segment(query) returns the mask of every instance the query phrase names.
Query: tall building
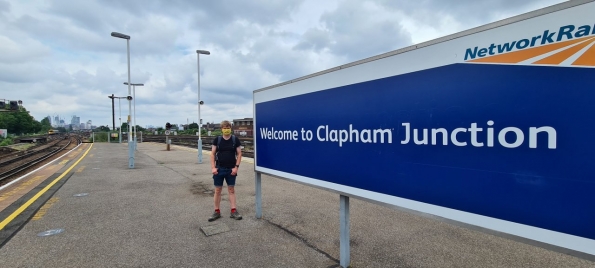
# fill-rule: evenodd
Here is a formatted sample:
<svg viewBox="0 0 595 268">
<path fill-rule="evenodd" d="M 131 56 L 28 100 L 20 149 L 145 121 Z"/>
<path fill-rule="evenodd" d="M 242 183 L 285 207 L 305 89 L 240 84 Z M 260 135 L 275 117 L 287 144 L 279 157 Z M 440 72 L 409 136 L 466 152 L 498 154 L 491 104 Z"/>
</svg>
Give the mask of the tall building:
<svg viewBox="0 0 595 268">
<path fill-rule="evenodd" d="M 60 127 L 60 120 L 59 115 L 57 115 L 54 117 L 54 121 L 52 122 L 54 122 L 53 126 L 56 127 Z"/>
<path fill-rule="evenodd" d="M 78 117 L 75 115 L 73 115 L 71 121 L 70 125 L 71 124 L 73 128 L 74 129 L 79 129 L 80 127 L 80 117 Z"/>
<path fill-rule="evenodd" d="M 77 125 L 77 127 L 80 123 L 80 117 L 78 117 L 75 115 L 73 115 L 71 120 L 71 124 L 73 125 Z"/>
</svg>

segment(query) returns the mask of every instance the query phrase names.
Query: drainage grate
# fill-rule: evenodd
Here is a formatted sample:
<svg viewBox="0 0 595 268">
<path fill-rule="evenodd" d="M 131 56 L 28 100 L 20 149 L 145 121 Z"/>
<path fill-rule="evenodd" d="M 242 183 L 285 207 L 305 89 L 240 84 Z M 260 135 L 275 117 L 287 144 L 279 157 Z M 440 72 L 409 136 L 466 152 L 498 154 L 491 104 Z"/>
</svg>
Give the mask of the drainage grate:
<svg viewBox="0 0 595 268">
<path fill-rule="evenodd" d="M 200 228 L 206 236 L 210 236 L 221 233 L 225 232 L 230 231 L 229 227 L 226 224 L 222 223 L 220 224 L 212 225 L 208 226 L 204 226 Z"/>
</svg>

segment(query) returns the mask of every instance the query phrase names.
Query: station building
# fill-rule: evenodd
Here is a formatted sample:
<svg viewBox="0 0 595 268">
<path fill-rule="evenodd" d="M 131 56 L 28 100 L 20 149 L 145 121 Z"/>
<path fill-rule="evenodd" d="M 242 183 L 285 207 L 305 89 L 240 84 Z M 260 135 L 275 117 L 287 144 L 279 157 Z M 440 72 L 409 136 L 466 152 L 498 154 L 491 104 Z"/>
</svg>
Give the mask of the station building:
<svg viewBox="0 0 595 268">
<path fill-rule="evenodd" d="M 234 135 L 242 137 L 252 137 L 253 135 L 253 118 L 245 118 L 243 119 L 234 119 L 233 122 L 232 128 Z"/>
</svg>

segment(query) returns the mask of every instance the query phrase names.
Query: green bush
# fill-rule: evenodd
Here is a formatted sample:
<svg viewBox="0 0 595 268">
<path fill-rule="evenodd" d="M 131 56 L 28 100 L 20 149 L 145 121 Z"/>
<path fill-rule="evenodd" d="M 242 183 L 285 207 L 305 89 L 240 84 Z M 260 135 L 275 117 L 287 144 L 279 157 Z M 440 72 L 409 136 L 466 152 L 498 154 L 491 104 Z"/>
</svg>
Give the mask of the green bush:
<svg viewBox="0 0 595 268">
<path fill-rule="evenodd" d="M 94 142 L 108 142 L 108 134 L 110 133 L 104 132 L 97 132 L 95 133 L 94 134 Z"/>
<path fill-rule="evenodd" d="M 13 142 L 12 138 L 4 138 L 0 137 L 0 146 L 5 146 L 12 145 L 13 143 Z"/>
</svg>

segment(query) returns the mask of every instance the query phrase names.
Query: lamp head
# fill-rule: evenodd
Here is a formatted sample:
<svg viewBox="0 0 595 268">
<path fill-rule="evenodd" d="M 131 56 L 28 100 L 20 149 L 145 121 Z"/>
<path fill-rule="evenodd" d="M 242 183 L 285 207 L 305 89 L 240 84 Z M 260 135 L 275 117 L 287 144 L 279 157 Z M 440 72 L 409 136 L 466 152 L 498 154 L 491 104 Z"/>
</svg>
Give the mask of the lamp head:
<svg viewBox="0 0 595 268">
<path fill-rule="evenodd" d="M 140 83 L 132 83 L 129 85 L 136 86 L 144 86 L 144 84 Z M 128 85 L 128 82 L 125 82 L 122 84 L 127 85 Z"/>
<path fill-rule="evenodd" d="M 131 38 L 129 37 L 131 36 L 120 33 L 116 32 L 113 32 L 112 31 L 111 36 L 115 37 L 129 40 Z"/>
</svg>

